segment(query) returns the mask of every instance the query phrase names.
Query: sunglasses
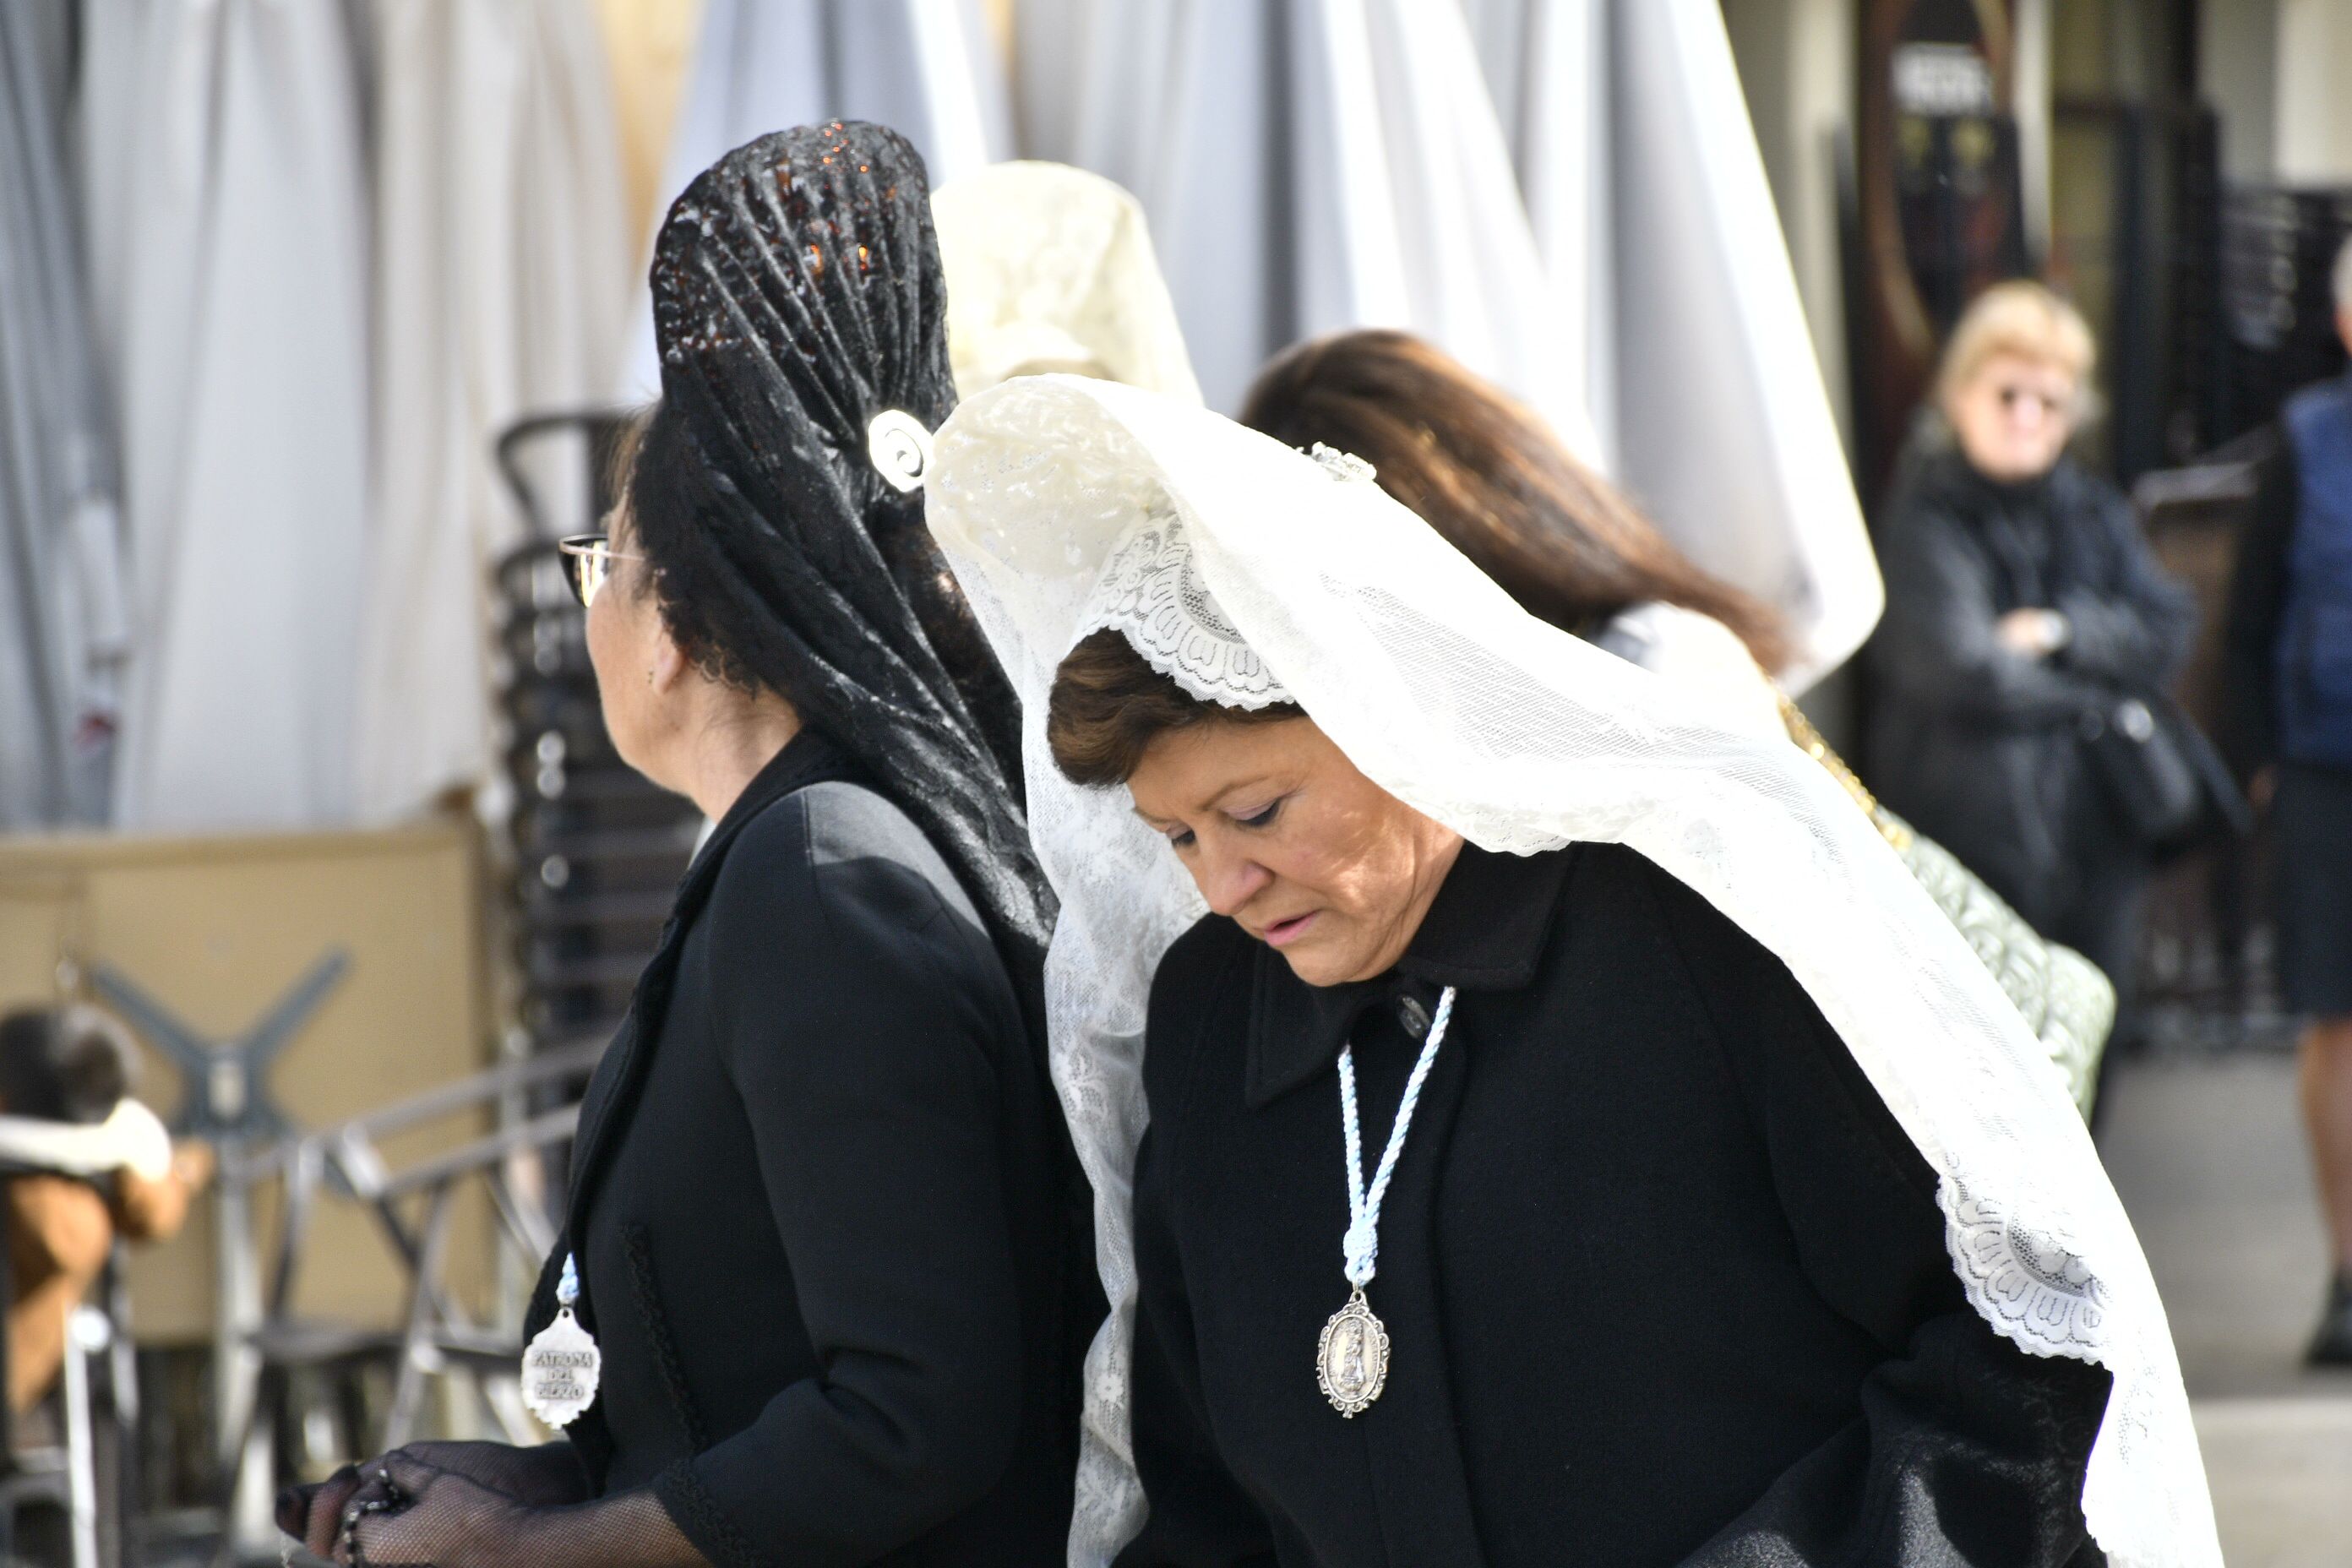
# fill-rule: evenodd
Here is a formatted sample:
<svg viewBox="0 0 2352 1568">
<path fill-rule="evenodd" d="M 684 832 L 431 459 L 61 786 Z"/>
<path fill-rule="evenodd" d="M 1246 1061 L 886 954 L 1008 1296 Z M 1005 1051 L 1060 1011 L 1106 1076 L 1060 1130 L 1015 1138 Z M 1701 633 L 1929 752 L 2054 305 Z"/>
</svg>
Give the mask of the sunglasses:
<svg viewBox="0 0 2352 1568">
<path fill-rule="evenodd" d="M 2051 396 L 2037 389 L 2016 384 L 2005 384 L 1995 388 L 1995 395 L 2005 412 L 2015 412 L 2021 404 L 2032 403 L 2039 405 L 2045 416 L 2063 418 L 2069 416 L 2072 411 L 2070 399 Z"/>
<path fill-rule="evenodd" d="M 644 557 L 614 552 L 608 534 L 583 534 L 559 540 L 558 547 L 567 583 L 583 609 L 591 605 L 612 574 L 614 563 L 624 560 L 641 561 Z"/>
</svg>

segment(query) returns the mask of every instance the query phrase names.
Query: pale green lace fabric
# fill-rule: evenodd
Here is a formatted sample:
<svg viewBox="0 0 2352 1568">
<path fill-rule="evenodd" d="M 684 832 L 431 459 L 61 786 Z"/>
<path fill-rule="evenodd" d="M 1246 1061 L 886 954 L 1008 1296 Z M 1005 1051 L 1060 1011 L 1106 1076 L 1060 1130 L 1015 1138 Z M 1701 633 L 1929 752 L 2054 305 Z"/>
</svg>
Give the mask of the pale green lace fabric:
<svg viewBox="0 0 2352 1568">
<path fill-rule="evenodd" d="M 1919 835 L 1882 806 L 1873 815 L 1910 870 L 1985 964 L 2065 1078 L 2070 1095 L 2087 1120 L 2094 1107 L 2099 1066 L 2116 1021 L 2116 992 L 2108 978 L 2081 952 L 2042 938 L 2005 900 L 1940 845 Z"/>
</svg>

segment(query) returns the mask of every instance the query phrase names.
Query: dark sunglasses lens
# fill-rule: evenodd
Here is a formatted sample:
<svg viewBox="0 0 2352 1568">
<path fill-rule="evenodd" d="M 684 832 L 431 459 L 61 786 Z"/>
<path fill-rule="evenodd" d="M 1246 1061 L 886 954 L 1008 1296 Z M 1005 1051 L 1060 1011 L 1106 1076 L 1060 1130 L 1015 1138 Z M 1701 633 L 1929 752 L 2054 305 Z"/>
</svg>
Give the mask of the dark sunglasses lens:
<svg viewBox="0 0 2352 1568">
<path fill-rule="evenodd" d="M 1998 389 L 1997 395 L 2004 411 L 2015 411 L 2021 405 L 2031 404 L 2046 416 L 2054 417 L 2064 412 L 2062 402 L 2034 390 L 2020 386 L 2011 385 Z"/>
<path fill-rule="evenodd" d="M 559 546 L 559 555 L 566 583 L 576 599 L 583 608 L 590 604 L 608 573 L 608 542 L 601 537 L 584 536 L 563 541 Z"/>
</svg>

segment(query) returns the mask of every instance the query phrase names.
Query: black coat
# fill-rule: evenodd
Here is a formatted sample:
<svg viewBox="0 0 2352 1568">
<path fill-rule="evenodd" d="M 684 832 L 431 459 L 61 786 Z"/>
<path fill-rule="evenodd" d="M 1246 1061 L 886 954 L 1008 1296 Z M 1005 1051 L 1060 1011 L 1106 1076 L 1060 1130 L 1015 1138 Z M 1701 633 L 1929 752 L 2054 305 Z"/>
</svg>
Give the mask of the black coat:
<svg viewBox="0 0 2352 1568">
<path fill-rule="evenodd" d="M 2087 715 L 2108 712 L 2122 688 L 2162 688 L 2185 657 L 2195 623 L 2193 600 L 2158 565 L 2125 496 L 2068 456 L 2040 481 L 2003 486 L 1979 475 L 1958 451 L 1914 443 L 1887 508 L 1877 543 L 1888 605 L 1868 652 L 1874 680 L 1869 727 L 1870 785 L 1890 807 L 1948 848 L 2045 933 L 2063 923 L 2060 913 L 2108 861 L 2139 853 L 2121 831 L 2095 776 L 2081 727 Z M 2053 658 L 2035 659 L 2004 650 L 1994 637 L 1997 619 L 2014 608 L 2054 608 L 2069 619 L 2072 639 Z"/>
<path fill-rule="evenodd" d="M 1967 1307 L 1947 1252 L 1934 1176 L 1785 968 L 1682 885 L 1629 849 L 1587 845 L 1524 859 L 1465 848 L 1399 967 L 1380 980 L 1317 990 L 1226 919 L 1204 919 L 1170 951 L 1152 987 L 1145 1072 L 1151 1115 L 1136 1176 L 1139 1307 L 1133 1392 L 1135 1440 L 1150 1519 L 1119 1564 L 1375 1568 L 1999 1563 L 2012 1568 L 2094 1563 L 2077 1500 L 2111 1380 L 2102 1368 L 2021 1353 Z M 1313 1371 L 1322 1325 L 1349 1298 L 1340 1261 L 1348 1209 L 1335 1058 L 1353 1035 L 1368 1175 L 1382 1147 L 1442 984 L 1461 992 L 1385 1202 L 1370 1303 L 1394 1339 L 1386 1393 L 1353 1420 L 1327 1405 Z"/>
<path fill-rule="evenodd" d="M 2284 429 L 2273 426 L 2269 448 L 2256 464 L 2256 490 L 2233 565 L 2222 639 L 2222 722 L 2217 738 L 2242 783 L 2278 759 L 2279 678 L 2277 655 L 2291 585 L 2291 554 L 2302 483 L 2294 447 Z"/>
<path fill-rule="evenodd" d="M 583 1106 L 568 1231 L 583 1276 L 579 1315 L 604 1352 L 598 1401 L 569 1431 L 601 1494 L 651 1485 L 688 1537 L 716 1564 L 1050 1564 L 1065 1553 L 1076 1457 L 1081 1358 L 1097 1320 L 1082 1304 L 1097 1297 L 1059 1112 L 1004 968 L 962 888 L 922 834 L 827 741 L 805 730 L 756 778 L 695 860 L 625 1025 L 601 1063 Z M 549 1320 L 558 1258 L 551 1258 L 528 1327 Z"/>
</svg>

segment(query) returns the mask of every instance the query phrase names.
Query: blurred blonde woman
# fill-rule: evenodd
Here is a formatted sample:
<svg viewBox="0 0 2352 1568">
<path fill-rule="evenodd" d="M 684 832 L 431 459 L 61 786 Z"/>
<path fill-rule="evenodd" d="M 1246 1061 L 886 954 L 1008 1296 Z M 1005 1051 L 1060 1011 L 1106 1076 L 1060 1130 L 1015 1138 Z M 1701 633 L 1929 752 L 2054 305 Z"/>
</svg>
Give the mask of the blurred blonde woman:
<svg viewBox="0 0 2352 1568">
<path fill-rule="evenodd" d="M 2069 442 L 2093 410 L 2094 338 L 2080 313 L 2042 285 L 2018 280 L 1986 290 L 1954 329 L 1928 409 L 1904 456 L 1879 533 L 1889 607 L 1870 648 L 1874 682 L 1869 776 L 1886 804 L 1956 853 L 2045 936 L 2082 951 L 2115 980 L 2126 1020 L 2148 857 L 2098 778 L 2090 739 L 2130 691 L 2158 689 L 2176 671 L 2192 636 L 2194 609 L 2187 592 L 2159 568 L 2122 492 L 2069 455 Z"/>
</svg>

